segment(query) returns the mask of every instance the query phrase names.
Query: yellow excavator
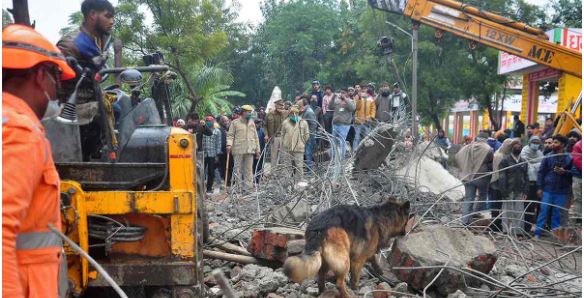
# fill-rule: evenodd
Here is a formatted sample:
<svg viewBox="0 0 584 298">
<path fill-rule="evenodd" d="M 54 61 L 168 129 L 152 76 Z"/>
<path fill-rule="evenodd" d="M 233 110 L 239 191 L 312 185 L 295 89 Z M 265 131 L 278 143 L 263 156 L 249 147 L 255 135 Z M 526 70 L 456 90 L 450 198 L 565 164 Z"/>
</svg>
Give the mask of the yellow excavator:
<svg viewBox="0 0 584 298">
<path fill-rule="evenodd" d="M 171 126 L 169 84 L 176 76 L 163 61 L 159 53 L 144 58 L 145 66 L 106 69 L 96 73 L 87 68 L 83 69 L 78 65 L 74 67 L 78 73 L 76 85 L 60 116 L 44 121 L 61 181 L 62 233 L 74 242 L 64 246 L 68 265 L 62 269 L 68 276 L 68 297 L 117 297 L 112 289 L 127 291 L 130 297 L 202 297 L 202 246 L 206 227 L 202 167 L 196 165 L 196 142 L 193 133 Z M 108 76 L 119 76 L 121 84 L 102 88 L 98 79 Z M 81 106 L 94 106 L 94 115 L 85 111 Z M 90 90 L 81 90 L 79 86 L 89 86 Z M 88 260 L 88 256 L 97 262 L 92 265 Z M 87 102 L 80 103 L 79 98 L 87 98 Z"/>
<path fill-rule="evenodd" d="M 368 0 L 371 7 L 384 11 L 399 14 L 411 19 L 417 24 L 422 23 L 438 29 L 435 35 L 440 36 L 446 31 L 463 38 L 469 39 L 473 43 L 480 43 L 572 75 L 581 78 L 582 68 L 581 53 L 549 41 L 544 31 L 530 26 L 524 23 L 518 22 L 464 3 L 448 0 Z M 557 126 L 556 133 L 566 133 L 575 127 L 582 133 L 581 125 L 576 122 L 576 115 L 582 115 L 576 112 L 581 109 L 581 93 L 579 99 L 570 105 L 568 109 L 557 116 Z"/>
</svg>

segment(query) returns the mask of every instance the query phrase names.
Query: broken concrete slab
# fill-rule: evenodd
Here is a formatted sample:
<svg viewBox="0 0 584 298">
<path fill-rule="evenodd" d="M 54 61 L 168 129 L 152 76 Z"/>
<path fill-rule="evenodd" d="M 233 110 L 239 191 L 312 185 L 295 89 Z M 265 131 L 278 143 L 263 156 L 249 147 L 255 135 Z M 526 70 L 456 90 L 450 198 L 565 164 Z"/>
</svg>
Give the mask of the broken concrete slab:
<svg viewBox="0 0 584 298">
<path fill-rule="evenodd" d="M 277 227 L 272 228 L 258 229 L 253 231 L 251 239 L 248 245 L 247 249 L 253 256 L 267 260 L 284 262 L 288 255 L 288 241 L 301 239 L 305 236 L 302 231 L 293 229 Z"/>
<path fill-rule="evenodd" d="M 311 206 L 305 200 L 295 201 L 290 202 L 285 205 L 278 208 L 272 213 L 271 220 L 278 223 L 297 224 L 308 219 L 308 218 L 312 213 Z"/>
<path fill-rule="evenodd" d="M 405 166 L 396 171 L 396 175 L 403 177 L 403 181 L 413 188 L 416 188 L 423 192 L 427 191 L 437 195 L 445 194 L 445 196 L 451 200 L 457 201 L 462 199 L 464 195 L 464 187 L 461 181 L 453 175 L 438 162 L 427 156 L 422 156 L 419 158 L 414 158 Z"/>
<path fill-rule="evenodd" d="M 410 234 L 395 241 L 392 251 L 388 258 L 391 267 L 409 267 L 442 266 L 448 262 L 448 266 L 462 269 L 471 268 L 486 274 L 491 270 L 497 259 L 495 245 L 491 240 L 483 236 L 477 236 L 466 230 L 450 228 L 438 225 L 426 227 L 420 232 Z M 392 269 L 397 278 L 405 282 L 414 289 L 423 290 L 437 275 L 441 268 L 426 268 L 422 269 Z M 431 287 L 443 296 L 465 287 L 462 273 L 452 270 L 444 270 Z"/>
<path fill-rule="evenodd" d="M 376 169 L 384 162 L 392 149 L 397 135 L 398 128 L 390 124 L 383 123 L 374 128 L 363 140 L 359 145 L 357 149 L 354 153 L 353 171 L 356 172 L 367 170 Z"/>
</svg>

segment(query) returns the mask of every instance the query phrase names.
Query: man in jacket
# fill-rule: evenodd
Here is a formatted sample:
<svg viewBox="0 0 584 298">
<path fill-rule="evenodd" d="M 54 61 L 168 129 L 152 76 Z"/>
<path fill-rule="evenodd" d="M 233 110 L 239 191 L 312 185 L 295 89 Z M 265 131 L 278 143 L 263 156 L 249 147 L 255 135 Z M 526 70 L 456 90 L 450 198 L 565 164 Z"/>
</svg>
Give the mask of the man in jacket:
<svg viewBox="0 0 584 298">
<path fill-rule="evenodd" d="M 241 106 L 242 112 L 240 117 L 232 122 L 228 131 L 226 148 L 228 153 L 232 153 L 234 160 L 234 178 L 240 191 L 248 192 L 253 188 L 253 162 L 254 156 L 259 159 L 260 153 L 260 148 L 259 139 L 253 117 L 253 107 L 249 105 Z"/>
<path fill-rule="evenodd" d="M 64 36 L 58 41 L 57 46 L 65 56 L 75 58 L 81 67 L 91 69 L 90 77 L 101 70 L 105 65 L 107 61 L 114 21 L 115 10 L 112 4 L 106 0 L 84 0 L 81 5 L 81 11 L 83 15 L 83 22 L 81 27 Z M 88 160 L 101 154 L 103 136 L 109 129 L 113 134 L 113 127 L 108 127 L 99 121 L 94 121 L 99 116 L 99 105 L 96 97 L 101 95 L 95 92 L 95 80 L 84 80 L 79 87 L 77 94 L 77 104 L 76 108 L 84 160 Z M 63 83 L 63 87 L 58 96 L 62 101 L 66 101 L 73 92 L 78 79 L 74 79 Z"/>
<path fill-rule="evenodd" d="M 521 155 L 522 147 L 520 138 L 514 138 L 511 144 L 511 154 L 504 157 L 499 166 L 500 169 L 507 169 L 501 171 L 499 180 L 501 193 L 505 202 L 502 203 L 502 217 L 503 231 L 511 235 L 519 229 L 523 229 L 524 225 L 523 223 L 524 203 L 527 194 L 528 186 L 528 167 Z"/>
<path fill-rule="evenodd" d="M 355 103 L 356 104 L 355 117 L 354 123 L 355 137 L 353 141 L 353 150 L 356 150 L 362 138 L 368 134 L 371 128 L 372 122 L 375 118 L 376 110 L 376 106 L 374 98 L 370 96 L 365 92 L 361 92 L 361 93 Z"/>
<path fill-rule="evenodd" d="M 271 157 L 270 161 L 272 169 L 276 169 L 277 165 L 281 163 L 280 157 L 281 147 L 282 145 L 281 128 L 283 121 L 287 119 L 289 113 L 285 108 L 284 101 L 281 99 L 275 102 L 275 110 L 270 110 L 267 115 L 265 131 L 265 138 L 266 142 L 271 141 Z"/>
<path fill-rule="evenodd" d="M 455 156 L 456 162 L 460 171 L 461 179 L 464 184 L 465 190 L 465 194 L 463 208 L 463 216 L 462 220 L 463 224 L 468 225 L 472 222 L 470 214 L 474 211 L 479 211 L 483 210 L 484 203 L 480 202 L 474 207 L 477 190 L 478 190 L 480 201 L 486 201 L 489 182 L 492 178 L 486 174 L 492 170 L 492 163 L 494 154 L 492 149 L 486 142 L 488 136 L 485 132 L 481 132 L 474 142 L 463 147 Z"/>
<path fill-rule="evenodd" d="M 391 93 L 390 88 L 388 83 L 381 83 L 380 86 L 380 94 L 377 96 L 375 104 L 376 104 L 376 110 L 375 119 L 380 122 L 389 122 L 391 119 L 391 115 L 392 111 L 391 107 L 392 105 L 390 97 Z"/>
<path fill-rule="evenodd" d="M 44 297 L 55 298 L 66 291 L 67 284 L 66 267 L 60 272 L 61 262 L 66 263 L 62 251 L 62 242 L 58 235 L 50 231 L 48 225 L 61 229 L 59 179 L 53 160 L 51 148 L 40 120 L 58 116 L 60 112 L 59 103 L 56 97 L 61 80 L 67 80 L 75 77 L 75 73 L 67 64 L 60 50 L 32 28 L 20 25 L 8 25 L 2 31 L 2 62 L 3 80 L 2 103 L 2 289 L 2 297 Z"/>
<path fill-rule="evenodd" d="M 283 148 L 284 150 L 283 156 L 285 161 L 284 164 L 287 168 L 293 169 L 293 175 L 296 180 L 302 180 L 304 171 L 303 166 L 303 161 L 305 146 L 309 139 L 309 126 L 306 120 L 302 119 L 299 115 L 300 111 L 300 107 L 297 105 L 292 105 L 290 111 L 290 116 L 283 122 L 282 127 Z"/>
<path fill-rule="evenodd" d="M 308 170 L 313 169 L 314 161 L 314 152 L 316 148 L 316 135 L 318 127 L 318 122 L 315 114 L 312 108 L 308 103 L 307 99 L 303 98 L 296 103 L 300 108 L 300 112 L 302 119 L 306 121 L 308 125 L 309 131 L 309 138 L 306 144 L 304 153 L 304 157 Z"/>
<path fill-rule="evenodd" d="M 218 117 L 219 127 L 221 134 L 221 153 L 219 154 L 218 161 L 219 172 L 222 179 L 226 179 L 227 183 L 227 187 L 231 185 L 231 181 L 233 169 L 234 164 L 232 156 L 228 158 L 227 147 L 226 149 L 227 142 L 227 138 L 228 130 L 230 126 L 231 122 L 227 116 L 222 115 Z M 227 166 L 227 161 L 229 158 L 229 166 Z"/>
<path fill-rule="evenodd" d="M 544 130 L 541 135 L 541 138 L 544 140 L 548 138 L 552 138 L 555 129 L 554 125 L 554 121 L 553 118 L 546 118 L 544 126 Z"/>
<path fill-rule="evenodd" d="M 218 161 L 218 157 L 221 152 L 221 133 L 220 129 L 214 127 L 214 118 L 211 116 L 207 116 L 205 119 L 205 125 L 211 129 L 212 129 L 212 136 L 204 136 L 202 141 L 203 145 L 204 160 L 204 164 L 206 168 L 207 177 L 206 190 L 207 194 L 212 194 L 215 175 L 215 171 L 216 165 Z"/>
<path fill-rule="evenodd" d="M 541 237 L 550 209 L 552 214 L 552 221 L 551 225 L 552 231 L 561 227 L 561 210 L 567 205 L 568 196 L 572 186 L 572 174 L 570 170 L 572 166 L 572 159 L 570 155 L 563 154 L 566 146 L 568 142 L 566 137 L 559 135 L 553 136 L 553 151 L 544 158 L 539 169 L 537 182 L 538 188 L 538 195 L 541 199 L 540 211 L 538 215 L 535 234 L 537 238 Z"/>
<path fill-rule="evenodd" d="M 525 230 L 530 231 L 535 228 L 535 223 L 537 212 L 539 209 L 539 203 L 533 201 L 539 201 L 537 194 L 537 177 L 543 156 L 543 153 L 541 149 L 541 139 L 537 136 L 532 136 L 530 139 L 528 144 L 522 149 L 521 156 L 524 160 L 528 161 L 528 178 L 529 182 L 527 194 L 527 201 L 525 204 L 526 211 L 525 216 Z"/>
<path fill-rule="evenodd" d="M 393 92 L 391 95 L 391 100 L 392 122 L 396 124 L 399 120 L 403 119 L 408 112 L 409 103 L 408 96 L 400 89 L 399 83 L 395 82 L 393 86 Z"/>
<path fill-rule="evenodd" d="M 333 92 L 333 89 L 331 85 L 327 85 L 326 87 L 325 85 L 325 94 L 323 97 L 322 104 L 321 108 L 322 107 L 324 127 L 327 133 L 332 133 L 332 126 L 334 110 L 330 108 L 330 103 L 336 100 L 337 99 L 337 95 Z"/>
<path fill-rule="evenodd" d="M 313 82 L 312 80 L 312 90 L 310 94 L 312 96 L 316 96 L 317 98 L 317 106 L 322 107 L 323 95 L 323 93 L 320 87 L 320 83 L 318 80 L 314 80 Z"/>
<path fill-rule="evenodd" d="M 436 144 L 446 151 L 448 151 L 451 147 L 451 143 L 447 136 L 446 136 L 444 131 L 443 129 L 439 129 L 435 140 Z"/>
<path fill-rule="evenodd" d="M 522 138 L 525 132 L 525 127 L 524 123 L 520 120 L 519 115 L 515 115 L 513 116 L 514 120 L 514 123 L 512 132 L 512 137 L 517 138 Z"/>
<path fill-rule="evenodd" d="M 328 109 L 333 112 L 332 124 L 333 136 L 338 148 L 340 147 L 341 151 L 341 159 L 344 159 L 346 154 L 346 140 L 353 118 L 353 113 L 355 109 L 355 103 L 348 95 L 348 90 L 343 89 L 340 96 L 332 98 L 328 106 Z M 335 148 L 332 148 L 333 156 L 336 154 Z"/>
</svg>

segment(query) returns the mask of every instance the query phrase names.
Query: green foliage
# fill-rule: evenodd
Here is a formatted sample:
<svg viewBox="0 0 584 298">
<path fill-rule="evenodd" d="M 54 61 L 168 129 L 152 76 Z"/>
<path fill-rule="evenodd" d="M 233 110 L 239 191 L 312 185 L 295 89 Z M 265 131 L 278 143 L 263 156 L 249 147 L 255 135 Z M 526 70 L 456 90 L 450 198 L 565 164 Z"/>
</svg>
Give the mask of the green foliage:
<svg viewBox="0 0 584 298">
<path fill-rule="evenodd" d="M 11 14 L 8 11 L 4 9 L 2 9 L 2 27 L 3 27 L 9 24 L 14 23 L 14 21 Z"/>
<path fill-rule="evenodd" d="M 554 0 L 551 4 L 555 12 L 551 19 L 551 23 L 557 26 L 566 27 L 582 28 L 582 0 Z"/>
<path fill-rule="evenodd" d="M 173 117 L 185 118 L 190 111 L 194 110 L 200 115 L 215 115 L 228 113 L 233 106 L 229 99 L 236 97 L 245 97 L 244 93 L 238 91 L 230 90 L 230 86 L 233 82 L 233 78 L 229 72 L 221 68 L 214 66 L 203 66 L 197 73 L 193 74 L 191 79 L 200 99 L 197 106 L 193 109 L 192 102 L 188 97 L 183 96 L 185 87 L 182 81 L 175 82 L 171 87 L 171 95 L 172 93 L 171 105 Z"/>
<path fill-rule="evenodd" d="M 68 18 L 68 26 L 64 28 L 62 28 L 59 32 L 61 36 L 64 36 L 78 29 L 82 24 L 84 19 L 82 14 L 81 11 L 79 11 L 72 13 Z"/>
</svg>

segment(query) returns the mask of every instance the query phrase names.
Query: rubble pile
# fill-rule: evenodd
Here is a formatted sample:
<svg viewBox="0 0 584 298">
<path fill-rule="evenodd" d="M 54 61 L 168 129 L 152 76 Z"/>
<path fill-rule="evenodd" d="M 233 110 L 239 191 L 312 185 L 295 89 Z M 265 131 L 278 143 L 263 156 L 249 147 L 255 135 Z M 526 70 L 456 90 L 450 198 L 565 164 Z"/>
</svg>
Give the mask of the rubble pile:
<svg viewBox="0 0 584 298">
<path fill-rule="evenodd" d="M 335 205 L 348 204 L 367 206 L 378 204 L 391 197 L 411 201 L 411 212 L 416 215 L 413 229 L 407 236 L 398 238 L 390 248 L 379 253 L 383 271 L 381 275 L 371 270 L 363 270 L 360 287 L 352 293 L 359 297 L 443 297 L 534 296 L 543 297 L 558 296 L 569 297 L 581 295 L 581 247 L 548 241 L 535 241 L 528 237 L 517 238 L 491 230 L 488 225 L 466 228 L 456 223 L 461 213 L 461 199 L 464 189 L 459 180 L 445 169 L 447 157 L 431 143 L 423 143 L 414 148 L 407 148 L 394 131 L 394 126 L 380 126 L 364 140 L 352 157 L 345 161 L 322 162 L 301 181 L 294 180 L 289 169 L 275 167 L 264 173 L 264 179 L 248 194 L 231 193 L 210 198 L 207 203 L 211 240 L 205 245 L 206 257 L 204 264 L 205 283 L 210 297 L 222 297 L 225 293 L 212 275 L 213 269 L 220 269 L 238 297 L 318 297 L 318 288 L 314 279 L 298 284 L 289 281 L 279 268 L 286 257 L 301 253 L 304 246 L 303 233 L 306 225 L 314 215 Z M 338 297 L 334 279 L 331 275 L 326 284 L 326 291 L 319 297 Z"/>
</svg>

